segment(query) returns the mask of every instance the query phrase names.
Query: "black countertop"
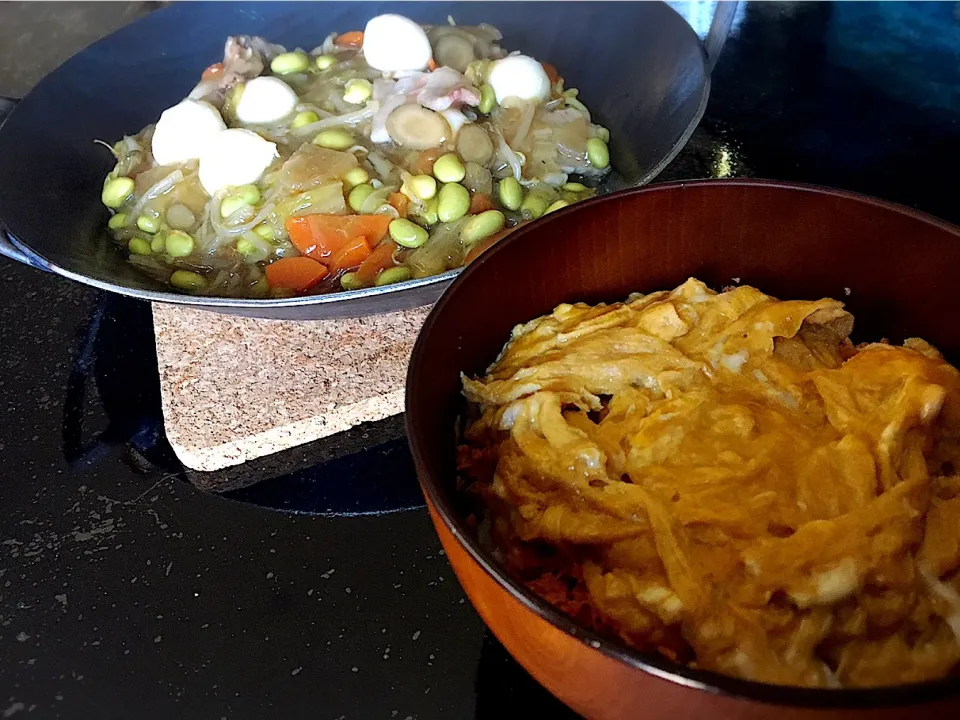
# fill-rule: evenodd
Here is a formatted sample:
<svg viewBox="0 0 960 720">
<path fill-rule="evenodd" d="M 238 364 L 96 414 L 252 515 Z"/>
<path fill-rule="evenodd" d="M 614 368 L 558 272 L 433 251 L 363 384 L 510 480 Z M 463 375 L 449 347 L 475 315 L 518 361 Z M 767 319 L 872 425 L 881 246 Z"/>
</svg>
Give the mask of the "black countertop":
<svg viewBox="0 0 960 720">
<path fill-rule="evenodd" d="M 149 307 L 0 260 L 0 448 L 4 453 L 0 545 L 0 717 L 115 718 L 486 718 L 510 715 L 519 702 L 536 700 L 547 717 L 573 717 L 523 673 L 488 634 L 458 586 L 422 507 L 399 423 L 391 420 L 239 469 L 265 479 L 264 484 L 223 497 L 201 493 L 188 481 L 163 439 Z M 953 3 L 908 4 L 754 3 L 742 6 L 715 74 L 711 103 L 694 139 L 658 180 L 716 176 L 761 176 L 834 185 L 900 201 L 957 222 L 960 218 L 951 172 L 960 158 L 960 29 Z M 100 35 L 150 10 L 154 4 L 9 4 L 0 8 L 0 93 L 21 94 L 57 63 Z M 711 3 L 693 3 L 683 11 L 700 30 Z M 313 509 L 318 515 L 279 512 L 262 505 Z"/>
</svg>

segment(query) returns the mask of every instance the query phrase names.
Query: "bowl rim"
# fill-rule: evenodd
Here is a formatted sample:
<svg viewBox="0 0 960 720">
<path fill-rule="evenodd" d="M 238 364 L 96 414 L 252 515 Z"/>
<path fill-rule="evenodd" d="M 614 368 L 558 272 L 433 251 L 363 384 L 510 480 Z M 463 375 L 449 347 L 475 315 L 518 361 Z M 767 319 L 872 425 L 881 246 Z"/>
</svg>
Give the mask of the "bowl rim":
<svg viewBox="0 0 960 720">
<path fill-rule="evenodd" d="M 960 680 L 948 678 L 925 682 L 875 688 L 833 689 L 784 686 L 740 679 L 705 670 L 687 668 L 656 654 L 636 651 L 621 641 L 601 636 L 578 624 L 508 575 L 480 543 L 440 490 L 438 479 L 422 470 L 426 466 L 417 423 L 407 400 L 405 425 L 421 488 L 436 513 L 470 557 L 497 585 L 524 608 L 576 640 L 628 666 L 673 683 L 712 694 L 769 704 L 814 708 L 879 708 L 931 702 L 951 697 L 960 697 Z M 520 228 L 486 251 L 460 272 L 431 310 L 421 329 L 411 355 L 406 382 L 407 397 L 415 396 L 420 380 L 416 368 L 421 366 L 420 357 L 424 352 L 424 338 L 429 336 L 439 316 L 462 285 L 469 282 L 477 267 L 493 260 L 502 248 L 511 242 L 521 242 L 529 232 L 546 232 L 551 222 L 562 222 L 565 215 L 598 204 L 616 202 L 625 197 L 674 192 L 690 187 L 729 186 L 763 187 L 850 200 L 907 216 L 954 235 L 960 242 L 960 227 L 910 207 L 855 192 L 818 185 L 774 180 L 737 178 L 680 181 L 627 189 L 596 197 L 553 213 L 545 221 Z"/>
</svg>

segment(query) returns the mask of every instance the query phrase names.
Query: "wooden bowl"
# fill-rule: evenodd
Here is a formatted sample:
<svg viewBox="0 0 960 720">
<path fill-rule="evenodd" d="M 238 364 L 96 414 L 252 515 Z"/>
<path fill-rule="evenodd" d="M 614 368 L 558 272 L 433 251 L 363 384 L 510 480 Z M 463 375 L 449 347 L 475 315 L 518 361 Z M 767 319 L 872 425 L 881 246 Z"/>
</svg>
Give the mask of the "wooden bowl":
<svg viewBox="0 0 960 720">
<path fill-rule="evenodd" d="M 900 341 L 906 336 L 923 336 L 955 362 L 960 353 L 960 229 L 903 207 L 846 192 L 772 182 L 733 180 L 670 184 L 613 194 L 559 211 L 515 233 L 479 257 L 452 285 L 428 316 L 411 357 L 406 396 L 407 428 L 417 470 L 435 526 L 455 572 L 474 606 L 505 647 L 540 683 L 576 711 L 590 719 L 711 717 L 738 718 L 871 718 L 960 716 L 960 681 L 953 680 L 872 690 L 820 690 L 780 687 L 739 680 L 675 665 L 660 657 L 644 655 L 584 630 L 509 577 L 466 527 L 455 481 L 456 425 L 462 406 L 460 373 L 479 374 L 494 360 L 514 325 L 549 312 L 560 302 L 622 300 L 630 293 L 673 288 L 692 275 L 716 288 L 740 281 L 784 299 L 834 297 L 845 301 L 857 320 L 856 337 Z"/>
</svg>

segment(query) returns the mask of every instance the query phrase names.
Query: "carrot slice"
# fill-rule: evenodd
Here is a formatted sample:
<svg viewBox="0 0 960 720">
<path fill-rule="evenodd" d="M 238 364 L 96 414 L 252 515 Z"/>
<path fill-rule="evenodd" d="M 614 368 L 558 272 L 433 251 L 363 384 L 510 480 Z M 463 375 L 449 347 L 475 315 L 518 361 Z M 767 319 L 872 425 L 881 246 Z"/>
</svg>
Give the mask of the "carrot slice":
<svg viewBox="0 0 960 720">
<path fill-rule="evenodd" d="M 286 228 L 292 242 L 301 254 L 329 265 L 331 256 L 349 242 L 363 236 L 372 245 L 378 243 L 386 236 L 391 218 L 385 215 L 336 215 L 316 214 L 289 218 L 286 223 Z"/>
<path fill-rule="evenodd" d="M 428 62 L 427 68 L 430 72 L 437 70 L 438 66 L 436 62 L 432 57 Z"/>
<path fill-rule="evenodd" d="M 463 264 L 467 265 L 472 262 L 481 254 L 508 235 L 520 225 L 509 228 L 505 228 L 486 239 L 476 244 L 468 253 Z"/>
<path fill-rule="evenodd" d="M 362 282 L 364 286 L 372 286 L 378 274 L 385 269 L 395 266 L 393 255 L 398 246 L 393 240 L 386 240 L 375 247 L 371 253 L 363 262 L 357 270 L 358 279 Z"/>
<path fill-rule="evenodd" d="M 555 85 L 560 78 L 560 76 L 556 68 L 551 63 L 545 62 L 541 62 L 541 64 L 548 77 L 551 86 Z"/>
<path fill-rule="evenodd" d="M 329 266 L 333 271 L 346 270 L 351 270 L 361 265 L 364 260 L 371 254 L 371 249 L 365 237 L 361 236 L 347 242 L 336 252 L 329 259 Z"/>
<path fill-rule="evenodd" d="M 350 31 L 337 36 L 334 40 L 334 44 L 339 47 L 358 47 L 362 46 L 364 37 L 363 31 Z"/>
<path fill-rule="evenodd" d="M 446 152 L 443 148 L 431 148 L 420 153 L 414 161 L 412 170 L 414 174 L 421 174 L 430 175 L 433 171 L 433 165 L 438 158 Z"/>
<path fill-rule="evenodd" d="M 328 273 L 327 267 L 306 256 L 281 258 L 266 266 L 265 271 L 268 283 L 273 288 L 282 288 L 300 292 L 310 289 L 322 280 Z"/>
<path fill-rule="evenodd" d="M 408 213 L 409 203 L 409 198 L 401 193 L 397 192 L 389 194 L 389 204 L 397 210 L 401 217 L 406 217 Z"/>
<path fill-rule="evenodd" d="M 218 62 L 206 68 L 202 74 L 201 79 L 203 81 L 208 81 L 214 79 L 224 71 L 223 63 Z"/>
<path fill-rule="evenodd" d="M 481 193 L 474 193 L 472 196 L 469 210 L 469 214 L 477 214 L 488 210 L 497 209 L 488 195 Z"/>
</svg>

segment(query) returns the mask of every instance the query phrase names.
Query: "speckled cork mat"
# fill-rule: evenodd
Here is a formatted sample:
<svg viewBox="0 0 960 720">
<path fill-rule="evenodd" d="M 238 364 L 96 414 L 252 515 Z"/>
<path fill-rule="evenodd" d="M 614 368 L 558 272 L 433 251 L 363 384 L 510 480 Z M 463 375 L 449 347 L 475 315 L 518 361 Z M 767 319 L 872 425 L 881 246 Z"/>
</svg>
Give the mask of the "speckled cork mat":
<svg viewBox="0 0 960 720">
<path fill-rule="evenodd" d="M 429 308 L 361 318 L 306 322 L 251 319 L 217 314 L 165 304 L 152 305 L 166 436 L 182 463 L 192 470 L 216 471 L 341 432 L 361 423 L 384 419 L 402 412 L 405 376 L 412 348 Z"/>
</svg>

